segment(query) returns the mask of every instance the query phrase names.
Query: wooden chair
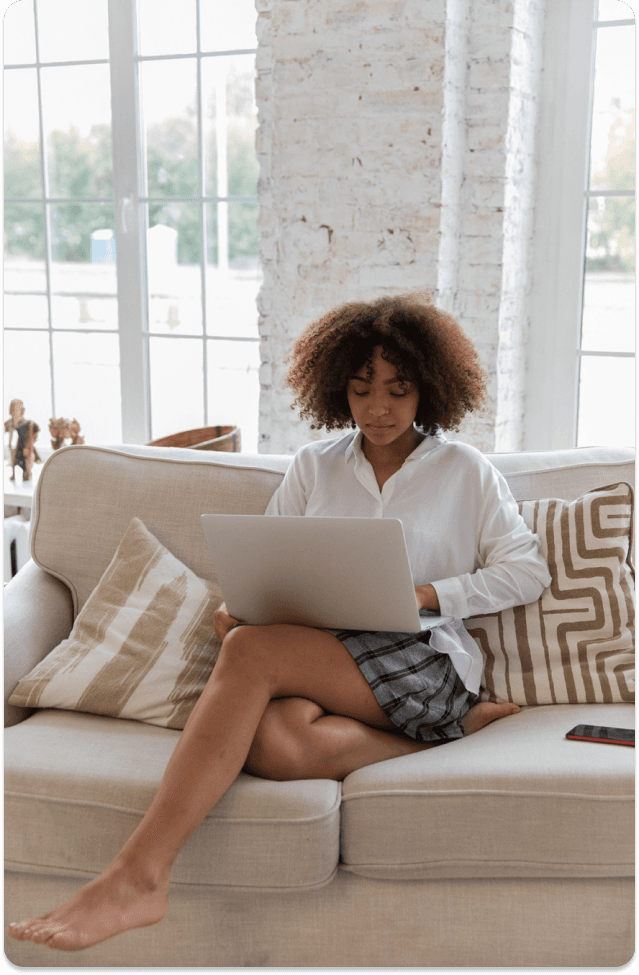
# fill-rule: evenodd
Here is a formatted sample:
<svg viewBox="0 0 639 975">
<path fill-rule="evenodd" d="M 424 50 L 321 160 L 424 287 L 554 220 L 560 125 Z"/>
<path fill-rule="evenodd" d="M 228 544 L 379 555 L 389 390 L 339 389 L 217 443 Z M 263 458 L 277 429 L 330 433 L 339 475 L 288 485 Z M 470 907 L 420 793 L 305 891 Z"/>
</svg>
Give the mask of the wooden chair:
<svg viewBox="0 0 639 975">
<path fill-rule="evenodd" d="M 159 446 L 169 446 L 202 450 L 208 450 L 232 452 L 241 452 L 241 432 L 238 426 L 212 426 L 182 431 L 153 441 L 148 445 Z"/>
</svg>

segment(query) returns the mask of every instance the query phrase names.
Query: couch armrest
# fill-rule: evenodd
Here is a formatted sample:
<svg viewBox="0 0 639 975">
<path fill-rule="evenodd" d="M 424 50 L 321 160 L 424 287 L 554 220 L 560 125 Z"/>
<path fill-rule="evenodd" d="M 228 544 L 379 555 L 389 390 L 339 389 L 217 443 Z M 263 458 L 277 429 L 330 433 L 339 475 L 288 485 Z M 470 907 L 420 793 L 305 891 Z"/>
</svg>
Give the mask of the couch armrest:
<svg viewBox="0 0 639 975">
<path fill-rule="evenodd" d="M 73 622 L 72 596 L 67 586 L 29 560 L 4 589 L 5 701 L 5 727 L 17 724 L 29 715 L 32 710 L 9 705 L 7 701 L 20 679 L 28 673 L 54 648 L 69 635 Z"/>
</svg>

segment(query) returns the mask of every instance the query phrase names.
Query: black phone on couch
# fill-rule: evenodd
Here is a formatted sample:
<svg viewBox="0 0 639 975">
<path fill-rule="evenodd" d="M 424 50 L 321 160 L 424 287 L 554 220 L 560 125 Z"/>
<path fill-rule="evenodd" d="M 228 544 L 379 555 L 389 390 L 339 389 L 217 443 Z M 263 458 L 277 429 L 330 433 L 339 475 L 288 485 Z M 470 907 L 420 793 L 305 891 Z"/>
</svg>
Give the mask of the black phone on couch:
<svg viewBox="0 0 639 975">
<path fill-rule="evenodd" d="M 633 747 L 635 744 L 635 731 L 631 729 L 602 726 L 594 726 L 582 724 L 576 726 L 565 735 L 568 739 L 627 745 Z"/>
</svg>

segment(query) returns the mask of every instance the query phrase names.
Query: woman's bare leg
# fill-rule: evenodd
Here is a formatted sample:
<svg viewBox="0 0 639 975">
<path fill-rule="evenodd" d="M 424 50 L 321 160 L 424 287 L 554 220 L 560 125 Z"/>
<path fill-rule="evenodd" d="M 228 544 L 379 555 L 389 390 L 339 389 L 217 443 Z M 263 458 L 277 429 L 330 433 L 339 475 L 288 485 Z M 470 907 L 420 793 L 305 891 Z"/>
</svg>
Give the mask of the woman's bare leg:
<svg viewBox="0 0 639 975">
<path fill-rule="evenodd" d="M 329 714 L 313 701 L 297 697 L 271 700 L 258 727 L 244 769 L 254 775 L 280 781 L 317 778 L 328 778 L 340 781 L 353 771 L 378 762 L 431 748 L 429 743 L 418 742 L 398 733 L 374 728 L 352 718 Z"/>
<path fill-rule="evenodd" d="M 179 739 L 155 797 L 137 829 L 105 872 L 61 907 L 42 917 L 9 927 L 11 936 L 68 949 L 89 946 L 124 930 L 157 922 L 165 911 L 170 867 L 179 850 L 241 771 L 263 713 L 272 698 L 300 696 L 318 701 L 320 706 L 333 713 L 353 716 L 361 722 L 384 726 L 389 723 L 349 653 L 333 635 L 315 629 L 291 626 L 243 627 L 232 630 L 224 640 L 219 660 Z"/>
<path fill-rule="evenodd" d="M 125 930 L 158 922 L 165 913 L 171 866 L 179 850 L 241 771 L 269 702 L 279 698 L 306 698 L 333 716 L 356 719 L 350 730 L 362 734 L 359 724 L 380 732 L 392 727 L 350 654 L 334 636 L 321 630 L 293 626 L 239 627 L 226 636 L 218 662 L 180 737 L 157 792 L 137 829 L 105 872 L 59 908 L 43 916 L 11 926 L 8 932 L 14 937 L 68 950 L 90 946 Z M 365 747 L 369 756 L 372 736 L 364 731 Z M 329 778 L 334 768 L 317 768 L 317 773 Z M 394 736 L 389 733 L 383 740 L 385 749 Z"/>
<path fill-rule="evenodd" d="M 257 729 L 245 766 L 245 771 L 262 777 L 281 781 L 316 778 L 342 779 L 352 772 L 368 765 L 432 748 L 432 744 L 413 740 L 397 731 L 385 730 L 371 727 L 351 718 L 328 714 L 313 701 L 293 697 L 271 700 Z M 466 735 L 472 734 L 494 720 L 520 711 L 515 704 L 497 704 L 480 702 L 469 710 L 462 720 Z"/>
</svg>

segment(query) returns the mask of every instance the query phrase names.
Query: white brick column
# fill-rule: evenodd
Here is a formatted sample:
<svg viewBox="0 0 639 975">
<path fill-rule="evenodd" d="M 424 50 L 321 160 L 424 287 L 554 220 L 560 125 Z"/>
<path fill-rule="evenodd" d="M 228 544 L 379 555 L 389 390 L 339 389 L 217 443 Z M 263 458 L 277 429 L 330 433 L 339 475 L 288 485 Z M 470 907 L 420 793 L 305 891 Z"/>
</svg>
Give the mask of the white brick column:
<svg viewBox="0 0 639 975">
<path fill-rule="evenodd" d="M 491 402 L 485 416 L 467 423 L 461 435 L 483 449 L 512 449 L 517 444 L 523 411 L 524 345 L 526 336 L 531 201 L 534 182 L 534 91 L 538 60 L 542 0 L 277 0 L 258 0 L 258 133 L 261 257 L 265 280 L 259 297 L 261 351 L 260 449 L 265 452 L 291 452 L 322 432 L 312 432 L 289 408 L 291 396 L 283 387 L 284 357 L 295 336 L 313 319 L 341 301 L 426 288 L 455 313 L 476 342 L 489 373 Z"/>
</svg>

